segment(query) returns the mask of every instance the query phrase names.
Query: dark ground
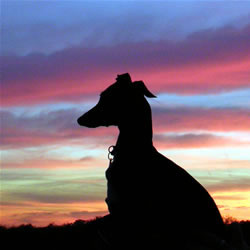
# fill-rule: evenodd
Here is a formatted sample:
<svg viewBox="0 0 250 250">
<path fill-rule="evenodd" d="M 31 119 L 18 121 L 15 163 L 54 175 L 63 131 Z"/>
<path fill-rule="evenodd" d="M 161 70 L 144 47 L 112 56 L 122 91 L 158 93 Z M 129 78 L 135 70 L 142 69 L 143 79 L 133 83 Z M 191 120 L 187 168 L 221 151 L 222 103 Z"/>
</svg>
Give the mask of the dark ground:
<svg viewBox="0 0 250 250">
<path fill-rule="evenodd" d="M 29 224 L 16 227 L 7 228 L 0 225 L 0 234 L 1 246 L 6 246 L 6 249 L 15 249 L 14 248 L 29 249 L 77 249 L 95 250 L 100 249 L 110 249 L 107 242 L 105 241 L 108 237 L 103 238 L 102 231 L 104 225 L 109 225 L 109 215 L 89 221 L 78 220 L 70 224 L 60 225 L 60 226 L 51 224 L 46 227 L 35 227 Z M 241 225 L 242 231 L 246 242 L 250 245 L 250 221 L 241 221 L 239 222 L 233 222 Z M 123 245 L 127 243 L 130 235 L 128 230 L 127 235 L 123 232 L 120 239 L 121 249 L 123 249 Z M 230 227 L 231 221 L 227 221 L 226 227 Z M 153 249 L 158 249 L 158 247 L 154 245 Z M 167 235 L 164 240 L 166 243 L 167 239 Z M 131 227 L 133 227 L 133 223 L 131 221 Z M 133 246 L 129 249 L 134 249 Z"/>
</svg>

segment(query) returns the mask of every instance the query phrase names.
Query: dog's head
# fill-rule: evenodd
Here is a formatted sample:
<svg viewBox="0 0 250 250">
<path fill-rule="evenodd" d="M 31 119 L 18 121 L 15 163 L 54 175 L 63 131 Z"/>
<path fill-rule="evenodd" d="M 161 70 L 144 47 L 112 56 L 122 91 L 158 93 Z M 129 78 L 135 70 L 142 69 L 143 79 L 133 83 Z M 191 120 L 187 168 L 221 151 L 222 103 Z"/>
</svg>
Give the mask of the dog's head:
<svg viewBox="0 0 250 250">
<path fill-rule="evenodd" d="M 100 126 L 110 126 L 112 125 L 119 126 L 124 117 L 127 117 L 127 115 L 130 111 L 130 113 L 144 101 L 146 101 L 145 96 L 151 98 L 156 97 L 146 88 L 145 84 L 141 81 L 132 82 L 130 76 L 127 72 L 126 74 L 118 75 L 115 83 L 110 86 L 100 94 L 100 98 L 98 103 L 91 109 L 83 115 L 77 119 L 79 125 L 88 127 L 93 128 Z"/>
</svg>

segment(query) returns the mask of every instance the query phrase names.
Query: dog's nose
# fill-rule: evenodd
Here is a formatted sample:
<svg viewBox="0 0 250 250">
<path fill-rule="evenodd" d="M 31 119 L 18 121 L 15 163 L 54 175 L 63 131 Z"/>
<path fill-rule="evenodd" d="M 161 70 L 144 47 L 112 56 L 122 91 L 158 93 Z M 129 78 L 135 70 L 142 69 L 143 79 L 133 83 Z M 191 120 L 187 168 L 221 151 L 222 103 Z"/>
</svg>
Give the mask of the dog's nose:
<svg viewBox="0 0 250 250">
<path fill-rule="evenodd" d="M 86 113 L 77 119 L 78 124 L 81 126 L 92 127 L 91 124 L 89 117 L 88 112 Z"/>
<path fill-rule="evenodd" d="M 85 126 L 83 116 L 82 116 L 77 119 L 77 123 L 82 126 Z"/>
<path fill-rule="evenodd" d="M 97 110 L 99 110 L 95 107 L 90 110 L 77 119 L 77 121 L 80 126 L 84 126 L 90 128 L 95 128 L 99 126 L 100 126 L 99 116 Z"/>
</svg>

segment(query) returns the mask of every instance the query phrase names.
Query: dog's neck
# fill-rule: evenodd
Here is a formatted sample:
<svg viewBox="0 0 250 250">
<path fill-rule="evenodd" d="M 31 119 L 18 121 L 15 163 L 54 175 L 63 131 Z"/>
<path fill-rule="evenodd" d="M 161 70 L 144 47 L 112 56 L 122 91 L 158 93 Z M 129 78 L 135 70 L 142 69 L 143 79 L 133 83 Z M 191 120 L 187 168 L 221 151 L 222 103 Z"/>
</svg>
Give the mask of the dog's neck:
<svg viewBox="0 0 250 250">
<path fill-rule="evenodd" d="M 150 107 L 148 103 L 145 103 L 149 106 L 145 106 L 144 110 L 139 112 L 135 111 L 135 112 L 129 115 L 131 119 L 126 119 L 118 126 L 120 133 L 116 145 L 117 150 L 131 153 L 135 152 L 139 153 L 141 152 L 143 153 L 147 151 L 152 150 L 153 146 L 152 137 L 153 132 L 152 131 L 152 122 L 151 111 Z"/>
</svg>

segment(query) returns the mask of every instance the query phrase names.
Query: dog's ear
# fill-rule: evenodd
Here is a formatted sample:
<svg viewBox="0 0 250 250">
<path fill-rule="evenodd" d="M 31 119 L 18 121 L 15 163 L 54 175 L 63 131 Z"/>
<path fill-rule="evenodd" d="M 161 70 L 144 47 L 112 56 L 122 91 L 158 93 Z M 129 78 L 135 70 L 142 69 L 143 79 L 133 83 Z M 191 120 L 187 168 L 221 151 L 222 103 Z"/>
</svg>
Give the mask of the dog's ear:
<svg viewBox="0 0 250 250">
<path fill-rule="evenodd" d="M 131 75 L 130 77 L 129 73 L 123 73 L 125 74 L 117 75 L 116 81 L 117 79 L 117 83 L 127 83 L 125 84 L 130 83 L 128 84 L 132 83 L 131 79 Z"/>
<path fill-rule="evenodd" d="M 135 81 L 134 83 L 133 81 L 133 86 L 136 90 L 137 91 L 141 94 L 142 94 L 149 98 L 156 98 L 156 96 L 154 95 L 148 90 L 143 81 Z"/>
</svg>

